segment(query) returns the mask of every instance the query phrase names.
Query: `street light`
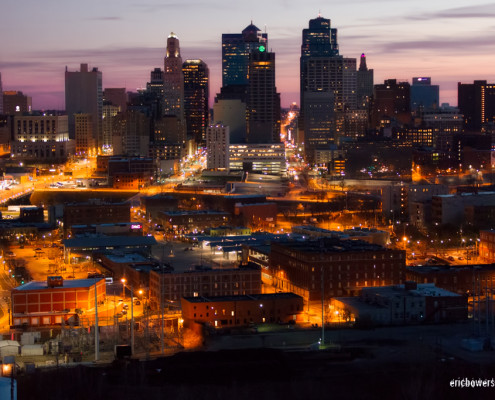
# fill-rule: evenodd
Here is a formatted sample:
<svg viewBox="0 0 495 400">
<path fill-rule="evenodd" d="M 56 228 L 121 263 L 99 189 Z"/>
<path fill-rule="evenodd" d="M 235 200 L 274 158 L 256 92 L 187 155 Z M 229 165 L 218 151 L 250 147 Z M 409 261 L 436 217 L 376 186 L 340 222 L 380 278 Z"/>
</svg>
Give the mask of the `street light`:
<svg viewBox="0 0 495 400">
<path fill-rule="evenodd" d="M 134 355 L 134 323 L 133 306 L 134 302 L 133 301 L 133 287 L 132 282 L 130 286 L 131 307 L 131 355 Z M 126 279 L 122 277 L 121 281 L 123 285 L 123 296 L 125 300 L 125 287 Z"/>
<path fill-rule="evenodd" d="M 124 301 L 125 298 L 125 287 L 126 279 L 124 278 L 121 279 L 122 285 L 122 295 Z"/>
</svg>

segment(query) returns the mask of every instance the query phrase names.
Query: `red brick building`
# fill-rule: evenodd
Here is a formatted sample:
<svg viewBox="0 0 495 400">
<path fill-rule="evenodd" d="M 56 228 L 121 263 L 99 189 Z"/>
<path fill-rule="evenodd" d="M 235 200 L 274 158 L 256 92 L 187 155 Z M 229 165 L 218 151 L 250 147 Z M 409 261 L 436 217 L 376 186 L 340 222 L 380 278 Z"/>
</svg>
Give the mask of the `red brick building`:
<svg viewBox="0 0 495 400">
<path fill-rule="evenodd" d="M 285 323 L 293 323 L 302 321 L 303 305 L 303 298 L 293 293 L 274 293 L 272 294 L 244 295 L 234 296 L 204 297 L 186 297 L 181 300 L 183 320 L 186 325 L 192 322 L 204 324 L 208 324 L 213 327 L 218 328 L 247 326 L 251 323 L 257 324 L 278 322 Z"/>
<path fill-rule="evenodd" d="M 481 230 L 480 233 L 479 256 L 484 262 L 495 262 L 495 230 Z"/>
<path fill-rule="evenodd" d="M 12 309 L 12 326 L 42 326 L 59 325 L 71 321 L 77 321 L 76 308 L 83 311 L 92 310 L 94 320 L 95 296 L 95 288 L 97 292 L 97 300 L 98 304 L 104 303 L 106 295 L 106 285 L 104 279 L 83 279 L 65 280 L 61 277 L 48 277 L 47 281 L 33 281 L 13 289 L 11 293 Z"/>
<path fill-rule="evenodd" d="M 263 272 L 271 275 L 274 284 L 279 290 L 294 292 L 310 300 L 320 300 L 322 293 L 322 279 L 324 294 L 328 298 L 338 296 L 356 296 L 363 287 L 372 287 L 399 284 L 403 280 L 405 272 L 405 251 L 390 249 L 377 245 L 355 240 L 340 240 L 332 238 L 323 239 L 300 242 L 272 243 L 269 258 L 269 269 Z"/>
<path fill-rule="evenodd" d="M 218 211 L 168 211 L 159 213 L 158 217 L 161 222 L 164 229 L 169 232 L 182 233 L 182 234 L 197 231 L 202 231 L 207 228 L 220 226 L 229 224 L 231 217 L 230 213 Z"/>
<path fill-rule="evenodd" d="M 65 205 L 63 218 L 64 230 L 67 233 L 71 226 L 76 225 L 82 225 L 131 222 L 130 203 L 106 203 L 98 201 L 92 201 L 94 202 L 82 203 L 74 203 Z"/>
<path fill-rule="evenodd" d="M 475 288 L 479 292 L 484 292 L 486 285 L 488 288 L 495 287 L 495 264 L 489 264 L 481 265 L 462 265 L 458 266 L 450 265 L 408 267 L 406 267 L 406 280 L 415 282 L 419 284 L 428 283 L 434 283 L 437 287 L 459 294 L 470 295 Z"/>
<path fill-rule="evenodd" d="M 193 270 L 184 272 L 175 272 L 167 270 L 156 269 L 150 272 L 150 300 L 153 307 L 159 307 L 161 296 L 161 288 L 163 288 L 163 300 L 178 301 L 183 297 L 214 296 L 231 296 L 253 294 L 261 293 L 261 269 L 252 263 L 238 268 L 224 269 L 214 269 L 202 267 L 197 267 Z"/>
<path fill-rule="evenodd" d="M 276 203 L 257 203 L 255 204 L 237 204 L 235 208 L 235 214 L 240 220 L 243 226 L 248 226 L 255 230 L 261 229 L 262 230 L 266 230 L 275 227 L 277 218 L 278 208 Z"/>
</svg>

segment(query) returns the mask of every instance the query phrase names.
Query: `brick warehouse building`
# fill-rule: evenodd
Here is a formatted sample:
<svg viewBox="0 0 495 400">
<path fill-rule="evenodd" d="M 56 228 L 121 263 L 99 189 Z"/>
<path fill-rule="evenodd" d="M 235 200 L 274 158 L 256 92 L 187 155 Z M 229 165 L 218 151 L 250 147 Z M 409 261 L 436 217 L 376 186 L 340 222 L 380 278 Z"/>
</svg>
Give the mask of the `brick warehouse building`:
<svg viewBox="0 0 495 400">
<path fill-rule="evenodd" d="M 47 281 L 32 281 L 16 288 L 11 291 L 12 311 L 12 326 L 16 327 L 21 326 L 33 327 L 58 325 L 77 320 L 76 308 L 85 311 L 95 308 L 95 287 L 97 291 L 97 298 L 99 305 L 105 301 L 106 293 L 105 279 L 83 279 L 65 280 L 61 277 L 48 277 Z"/>
<path fill-rule="evenodd" d="M 253 294 L 261 293 L 261 272 L 259 267 L 251 263 L 247 265 L 242 265 L 238 268 L 222 269 L 214 269 L 203 267 L 197 267 L 193 270 L 184 272 L 175 272 L 168 270 L 155 269 L 150 272 L 150 300 L 152 307 L 159 307 L 161 296 L 161 288 L 163 288 L 163 300 L 178 301 L 183 297 L 214 296 L 227 296 Z"/>
<path fill-rule="evenodd" d="M 276 243 L 272 242 L 271 246 L 269 267 L 267 272 L 272 276 L 274 285 L 280 290 L 294 292 L 311 301 L 321 299 L 322 291 L 322 276 L 324 284 L 323 288 L 325 297 L 346 296 L 356 296 L 363 287 L 372 287 L 398 284 L 404 279 L 405 269 L 405 252 L 401 250 L 390 249 L 377 245 L 355 240 L 342 240 L 331 238 L 300 242 Z"/>
<path fill-rule="evenodd" d="M 273 293 L 267 294 L 209 297 L 186 297 L 181 300 L 183 318 L 186 325 L 192 322 L 207 324 L 213 327 L 217 328 L 236 327 L 246 326 L 252 323 L 256 324 L 277 322 L 286 323 L 293 323 L 302 321 L 303 305 L 303 298 L 293 293 Z"/>
</svg>

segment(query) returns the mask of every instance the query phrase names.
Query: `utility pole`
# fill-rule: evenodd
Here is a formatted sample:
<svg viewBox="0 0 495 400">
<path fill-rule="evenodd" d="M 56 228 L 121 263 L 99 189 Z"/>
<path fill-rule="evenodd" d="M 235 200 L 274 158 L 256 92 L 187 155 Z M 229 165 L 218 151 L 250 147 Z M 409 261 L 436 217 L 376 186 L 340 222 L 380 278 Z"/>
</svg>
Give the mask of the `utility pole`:
<svg viewBox="0 0 495 400">
<path fill-rule="evenodd" d="M 322 323 L 322 343 L 320 344 L 324 345 L 325 341 L 325 330 L 324 311 L 324 269 L 322 264 L 321 267 L 321 311 L 322 319 L 321 317 Z"/>
<path fill-rule="evenodd" d="M 164 265 L 162 261 L 162 273 L 160 277 L 160 291 L 161 313 L 161 322 L 160 326 L 161 326 L 160 332 L 161 352 L 162 356 L 164 353 Z"/>
<path fill-rule="evenodd" d="M 98 282 L 96 277 L 95 279 L 95 362 L 99 361 L 99 339 L 98 318 L 98 305 L 97 288 L 97 284 Z"/>
<path fill-rule="evenodd" d="M 134 304 L 133 297 L 133 287 L 132 283 L 130 288 L 131 294 L 131 355 L 134 355 L 134 323 L 133 304 Z"/>
</svg>

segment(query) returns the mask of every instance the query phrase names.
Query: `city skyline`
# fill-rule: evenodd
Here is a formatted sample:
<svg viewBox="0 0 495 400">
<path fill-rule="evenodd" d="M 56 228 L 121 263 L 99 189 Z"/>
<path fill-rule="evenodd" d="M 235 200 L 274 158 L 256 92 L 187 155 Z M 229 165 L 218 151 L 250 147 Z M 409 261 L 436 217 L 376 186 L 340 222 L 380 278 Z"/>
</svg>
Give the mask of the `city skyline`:
<svg viewBox="0 0 495 400">
<path fill-rule="evenodd" d="M 103 72 L 103 87 L 125 87 L 130 91 L 145 87 L 151 70 L 162 65 L 168 35 L 173 31 L 180 38 L 182 59 L 203 59 L 210 69 L 210 98 L 220 91 L 221 79 L 221 34 L 239 32 L 252 22 L 270 35 L 269 49 L 277 54 L 277 89 L 281 94 L 282 106 L 286 107 L 292 102 L 299 102 L 299 61 L 302 31 L 318 13 L 331 20 L 332 27 L 337 28 L 340 53 L 346 57 L 358 58 L 362 52 L 367 56 L 368 67 L 375 70 L 375 85 L 388 78 L 411 81 L 413 76 L 432 76 L 432 84 L 440 84 L 440 101 L 457 105 L 457 82 L 469 83 L 477 79 L 493 80 L 491 73 L 491 34 L 495 29 L 489 21 L 495 14 L 495 5 L 480 3 L 468 6 L 466 1 L 438 1 L 433 4 L 422 1 L 393 3 L 388 0 L 379 1 L 355 0 L 325 8 L 318 2 L 300 4 L 290 0 L 276 1 L 257 8 L 259 1 L 233 5 L 224 1 L 188 1 L 183 4 L 148 1 L 145 5 L 126 1 L 119 2 L 72 4 L 61 7 L 53 0 L 41 4 L 27 0 L 23 4 L 11 2 L 1 6 L 7 17 L 0 28 L 0 34 L 10 39 L 2 44 L 0 63 L 4 90 L 20 90 L 33 98 L 33 109 L 64 109 L 64 69 L 75 70 L 82 62 Z"/>
</svg>

